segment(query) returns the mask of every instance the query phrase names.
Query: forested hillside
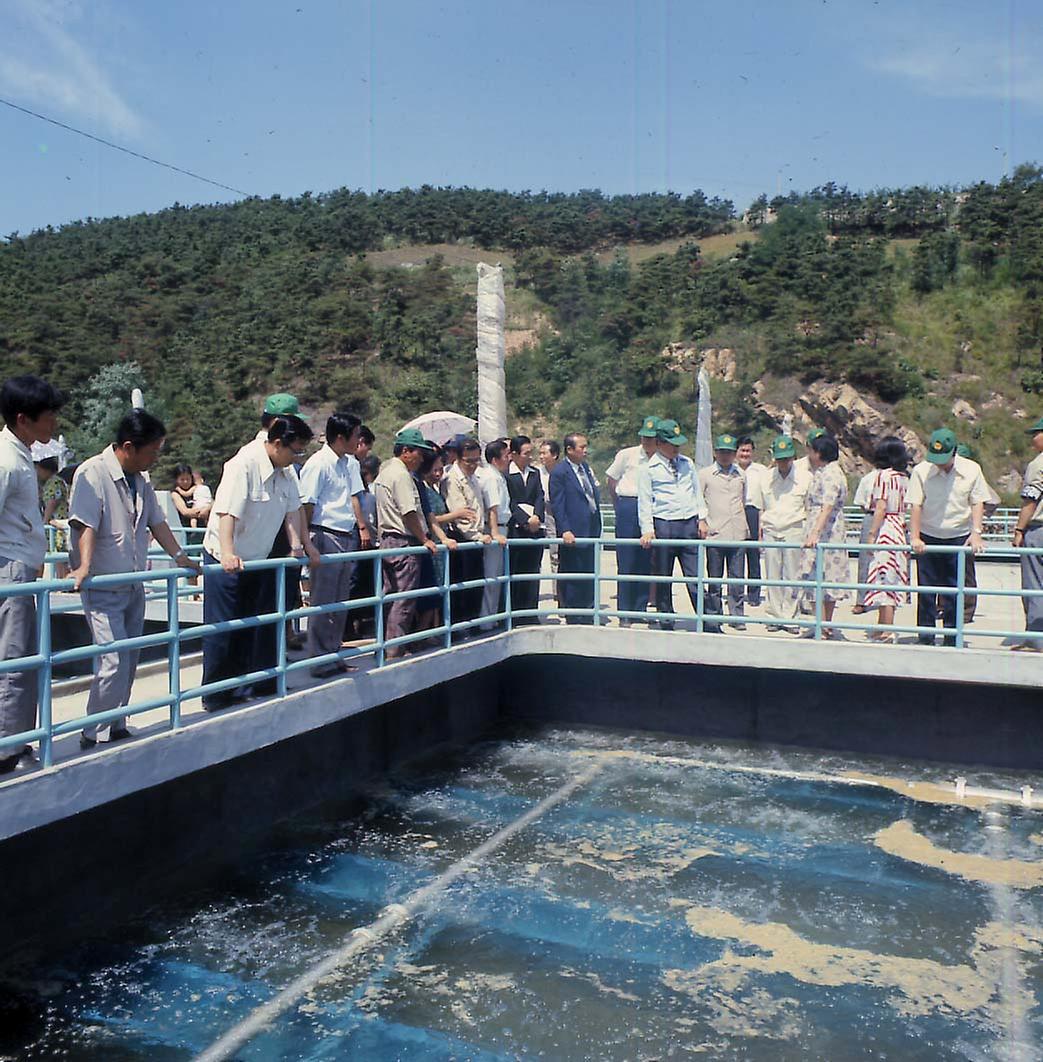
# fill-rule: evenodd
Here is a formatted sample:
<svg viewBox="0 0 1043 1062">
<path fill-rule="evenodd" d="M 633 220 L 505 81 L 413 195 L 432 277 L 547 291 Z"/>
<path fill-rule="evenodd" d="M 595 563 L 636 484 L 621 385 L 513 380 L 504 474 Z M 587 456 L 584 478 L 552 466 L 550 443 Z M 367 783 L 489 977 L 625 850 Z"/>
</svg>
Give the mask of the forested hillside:
<svg viewBox="0 0 1043 1062">
<path fill-rule="evenodd" d="M 915 431 L 950 422 L 980 453 L 992 475 L 1010 470 L 1025 454 L 1017 405 L 1037 413 L 1033 396 L 1043 391 L 1043 170 L 1024 166 L 1008 179 L 965 189 L 906 189 L 857 194 L 833 185 L 770 201 L 762 196 L 740 221 L 729 203 L 694 195 L 529 194 L 430 188 L 369 196 L 351 191 L 187 209 L 77 224 L 9 239 L 0 246 L 0 343 L 4 372 L 40 371 L 69 391 L 73 440 L 86 449 L 104 428 L 106 388 L 135 375 L 171 428 L 169 460 L 187 459 L 213 472 L 255 424 L 258 396 L 272 390 L 294 390 L 309 408 L 354 407 L 383 433 L 427 407 L 474 411 L 474 266 L 424 252 L 423 244 L 482 249 L 506 263 L 508 315 L 525 342 L 508 359 L 508 399 L 516 425 L 542 429 L 585 428 L 603 452 L 629 436 L 635 417 L 652 408 L 691 422 L 694 391 L 692 363 L 672 351 L 725 346 L 735 353 L 735 378 L 713 383 L 718 423 L 740 431 L 772 428 L 757 394 L 791 398 L 814 380 L 844 380 Z M 722 257 L 700 252 L 731 229 L 737 233 Z M 635 254 L 636 245 L 669 241 L 669 254 Z M 952 413 L 957 400 L 973 408 L 973 420 Z M 384 264 L 395 248 L 404 248 L 403 265 Z M 99 377 L 114 362 L 127 370 Z"/>
</svg>

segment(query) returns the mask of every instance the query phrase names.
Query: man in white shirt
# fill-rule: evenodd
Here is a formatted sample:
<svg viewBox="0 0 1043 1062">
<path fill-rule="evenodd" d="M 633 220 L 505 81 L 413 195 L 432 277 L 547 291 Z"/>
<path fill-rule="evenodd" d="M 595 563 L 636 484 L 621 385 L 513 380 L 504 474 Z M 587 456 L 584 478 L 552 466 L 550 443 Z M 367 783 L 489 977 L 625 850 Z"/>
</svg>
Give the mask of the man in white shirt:
<svg viewBox="0 0 1043 1062">
<path fill-rule="evenodd" d="M 350 553 L 371 546 L 370 534 L 363 517 L 360 500 L 365 490 L 358 461 L 354 458 L 362 422 L 356 415 L 341 412 L 327 418 L 324 446 L 307 460 L 300 474 L 301 497 L 313 545 L 323 556 Z M 324 563 L 310 572 L 310 606 L 349 601 L 354 561 Z M 340 652 L 347 612 L 338 611 L 310 616 L 308 620 L 308 652 L 312 657 Z M 328 677 L 354 668 L 343 659 L 312 667 L 314 677 Z"/>
<path fill-rule="evenodd" d="M 545 530 L 548 538 L 557 538 L 557 532 L 555 520 L 550 501 L 550 476 L 560 459 L 561 453 L 560 443 L 551 439 L 541 442 L 539 452 L 539 474 L 545 502 Z M 548 548 L 550 570 L 553 578 L 559 570 L 559 548 L 556 543 Z M 554 577 L 553 582 L 553 591 L 556 602 L 561 606 L 561 582 Z"/>
<path fill-rule="evenodd" d="M 298 523 L 301 500 L 297 474 L 289 467 L 303 456 L 313 432 L 297 415 L 277 415 L 271 421 L 266 440 L 254 439 L 225 464 L 204 537 L 204 562 L 209 566 L 220 563 L 221 571 L 208 567 L 204 575 L 204 624 L 274 612 L 276 602 L 276 583 L 267 571 L 243 571 L 243 563 L 268 558 L 280 527 L 287 523 L 288 529 Z M 277 664 L 276 625 L 268 624 L 204 637 L 203 685 L 222 682 L 247 673 L 274 668 Z M 231 687 L 203 695 L 203 708 L 214 712 L 244 698 L 246 687 Z M 263 696 L 276 692 L 275 677 L 251 683 L 254 695 Z M 322 558 L 308 538 L 303 547 L 312 567 L 320 564 Z"/>
<path fill-rule="evenodd" d="M 770 471 L 763 465 L 754 461 L 755 443 L 750 436 L 741 436 L 738 441 L 735 463 L 746 476 L 746 512 L 749 540 L 756 542 L 760 539 L 759 529 L 760 515 L 763 508 L 763 493 Z M 746 576 L 751 581 L 743 589 L 745 603 L 758 607 L 762 601 L 762 590 L 759 584 L 761 577 L 761 551 L 758 546 L 743 550 L 743 560 Z"/>
<path fill-rule="evenodd" d="M 798 581 L 800 577 L 800 546 L 804 538 L 803 531 L 806 515 L 806 498 L 811 485 L 811 475 L 797 468 L 793 439 L 787 436 L 778 436 L 772 444 L 773 465 L 763 495 L 763 506 L 760 518 L 760 540 L 767 543 L 792 543 L 794 548 L 771 548 L 764 550 L 764 574 L 768 581 Z M 800 592 L 794 587 L 768 586 L 766 590 L 768 613 L 784 623 L 796 617 Z M 769 625 L 768 631 L 782 629 L 782 625 Z"/>
<path fill-rule="evenodd" d="M 980 466 L 976 462 L 958 455 L 956 436 L 949 429 L 940 429 L 931 434 L 925 460 L 914 466 L 906 498 L 910 508 L 910 540 L 916 559 L 918 584 L 922 586 L 957 587 L 958 557 L 956 553 L 928 553 L 926 548 L 931 545 L 954 546 L 968 545 L 975 554 L 984 549 L 982 536 L 985 503 L 990 497 Z M 917 591 L 917 626 L 935 628 L 940 609 L 945 629 L 956 626 L 956 595 Z M 923 644 L 936 644 L 934 635 L 921 633 L 918 639 Z M 955 636 L 945 635 L 944 645 L 955 646 Z"/>
<path fill-rule="evenodd" d="M 487 531 L 487 504 L 483 487 L 476 476 L 481 456 L 481 446 L 477 439 L 467 436 L 460 444 L 459 458 L 443 476 L 442 490 L 449 512 L 458 511 L 469 514 L 448 524 L 448 535 L 460 544 L 475 543 L 490 544 L 491 538 Z M 456 584 L 474 581 L 483 577 L 483 551 L 470 547 L 453 551 L 449 557 L 451 583 Z M 472 621 L 480 615 L 484 589 L 481 586 L 451 591 L 451 618 L 454 623 Z"/>
<path fill-rule="evenodd" d="M 615 539 L 640 539 L 641 533 L 638 512 L 638 473 L 658 451 L 657 437 L 660 418 L 654 415 L 644 417 L 638 431 L 639 444 L 619 450 L 606 472 L 609 493 L 615 508 Z M 651 552 L 634 543 L 633 545 L 616 545 L 617 572 L 621 575 L 638 576 L 651 574 Z M 647 612 L 650 593 L 650 583 L 622 580 L 617 582 L 617 609 L 622 612 Z M 634 617 L 620 617 L 620 627 L 630 627 Z"/>
<path fill-rule="evenodd" d="M 40 510 L 37 479 L 31 452 L 32 443 L 48 443 L 57 428 L 57 413 L 65 401 L 61 393 L 45 380 L 27 375 L 7 379 L 0 390 L 0 415 L 5 423 L 0 435 L 0 587 L 33 582 L 40 574 L 48 544 Z M 37 671 L 0 672 L 0 741 L 31 730 L 36 727 L 37 701 Z M 33 656 L 38 651 L 35 600 L 32 594 L 0 597 L 0 661 Z M 37 765 L 29 746 L 22 742 L 0 745 L 0 774 Z"/>
<path fill-rule="evenodd" d="M 1043 549 L 1043 417 L 1027 428 L 1035 454 L 1025 471 L 1021 493 L 1022 504 L 1015 525 L 1012 545 L 1017 548 Z M 1020 556 L 1020 562 L 1023 590 L 1040 592 L 1043 588 L 1043 555 L 1026 553 Z M 1027 597 L 1022 599 L 1026 617 L 1026 632 L 1043 633 L 1043 597 Z M 1025 640 L 1012 648 L 1043 652 L 1043 638 Z"/>
<path fill-rule="evenodd" d="M 78 589 L 88 577 L 148 570 L 149 534 L 179 565 L 198 571 L 198 565 L 188 558 L 170 530 L 152 486 L 145 476 L 161 453 L 166 433 L 162 421 L 143 410 L 135 408 L 120 421 L 114 445 L 82 463 L 75 473 L 69 503 L 69 521 L 73 533 L 70 553 L 71 575 Z M 145 587 L 141 582 L 123 585 L 83 588 L 81 592 L 85 618 L 96 645 L 142 636 L 145 613 Z M 95 658 L 94 672 L 87 703 L 87 715 L 112 711 L 129 705 L 139 654 L 137 650 L 103 654 Z M 109 743 L 132 737 L 122 715 L 100 725 L 109 728 Z M 92 748 L 97 742 L 98 724 L 87 724 L 80 733 L 81 748 Z"/>
<path fill-rule="evenodd" d="M 510 518 L 510 499 L 506 476 L 510 464 L 508 443 L 504 440 L 496 440 L 486 446 L 485 454 L 487 465 L 478 471 L 477 475 L 483 487 L 489 533 L 492 541 L 483 549 L 483 576 L 486 581 L 482 599 L 480 616 L 491 616 L 501 611 L 501 602 L 503 598 L 503 585 L 498 581 L 504 572 L 504 555 Z M 483 624 L 482 630 L 493 630 L 494 624 Z"/>
</svg>

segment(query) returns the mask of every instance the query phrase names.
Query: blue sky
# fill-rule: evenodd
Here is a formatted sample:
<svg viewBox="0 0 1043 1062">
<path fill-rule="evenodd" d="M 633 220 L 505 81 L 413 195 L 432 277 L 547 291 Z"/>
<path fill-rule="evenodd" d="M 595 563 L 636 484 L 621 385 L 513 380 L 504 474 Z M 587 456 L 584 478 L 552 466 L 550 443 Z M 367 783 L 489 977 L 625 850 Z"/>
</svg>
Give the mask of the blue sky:
<svg viewBox="0 0 1043 1062">
<path fill-rule="evenodd" d="M 918 0 L 753 0 L 525 1 L 510 4 L 343 0 L 183 0 L 175 5 L 108 0 L 0 0 L 0 97 L 251 194 L 284 196 L 345 186 L 373 190 L 431 183 L 514 189 L 705 192 L 733 199 L 740 211 L 761 191 L 806 189 L 831 179 L 855 188 L 993 180 L 1020 161 L 1043 161 L 1043 8 L 1039 0 L 931 3 Z M 81 218 L 157 210 L 174 203 L 225 201 L 236 195 L 149 165 L 0 105 L 0 232 L 24 231 Z"/>
</svg>

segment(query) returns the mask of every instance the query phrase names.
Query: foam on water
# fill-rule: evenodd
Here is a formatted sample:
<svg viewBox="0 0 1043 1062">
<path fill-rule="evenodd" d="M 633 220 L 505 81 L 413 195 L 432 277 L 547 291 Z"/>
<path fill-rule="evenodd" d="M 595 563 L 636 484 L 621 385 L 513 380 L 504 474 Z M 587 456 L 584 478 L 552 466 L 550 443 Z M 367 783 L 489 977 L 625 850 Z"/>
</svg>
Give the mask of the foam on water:
<svg viewBox="0 0 1043 1062">
<path fill-rule="evenodd" d="M 557 731 L 479 747 L 467 763 L 393 777 L 352 820 L 301 822 L 294 842 L 255 861 L 222 894 L 188 898 L 119 938 L 92 944 L 10 982 L 0 1050 L 26 1058 L 185 1059 L 193 1056 L 329 953 L 350 933 L 443 872 L 599 757 L 604 766 L 595 779 L 511 839 L 410 922 L 312 989 L 298 1004 L 236 1055 L 245 1059 L 362 1057 L 419 1059 L 544 1057 L 650 1059 L 701 1053 L 723 1058 L 1034 1058 L 1043 1035 L 1043 845 L 1043 814 L 1015 807 L 989 823 L 982 808 L 907 796 L 908 779 L 940 783 L 954 776 L 941 767 L 871 763 L 774 749 L 713 746 L 599 731 Z M 859 773 L 896 782 L 891 788 L 749 773 L 751 767 L 778 772 Z M 994 772 L 980 784 L 1011 787 L 1020 781 Z"/>
</svg>

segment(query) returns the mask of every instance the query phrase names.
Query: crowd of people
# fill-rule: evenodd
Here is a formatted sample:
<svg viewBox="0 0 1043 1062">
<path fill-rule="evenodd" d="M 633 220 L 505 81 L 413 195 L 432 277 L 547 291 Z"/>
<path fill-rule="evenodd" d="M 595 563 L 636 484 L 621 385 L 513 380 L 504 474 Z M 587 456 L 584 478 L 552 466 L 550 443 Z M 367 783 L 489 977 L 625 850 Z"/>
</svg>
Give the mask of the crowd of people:
<svg viewBox="0 0 1043 1062">
<path fill-rule="evenodd" d="M 537 624 L 542 563 L 549 552 L 557 611 L 570 623 L 593 623 L 602 487 L 587 458 L 588 439 L 578 432 L 537 444 L 523 434 L 482 444 L 472 436 L 457 436 L 438 445 L 410 426 L 394 435 L 392 457 L 382 463 L 372 452 L 375 435 L 350 411 L 330 414 L 319 447 L 294 395 L 275 393 L 264 402 L 259 432 L 226 462 L 214 493 L 188 464 L 175 467 L 170 497 L 180 525 L 202 533 L 202 557 L 193 560 L 169 526 L 148 473 L 163 450 L 167 429 L 155 416 L 136 408 L 121 419 L 111 445 L 79 464 L 69 488 L 49 450 L 64 396 L 45 380 L 25 375 L 4 381 L 0 397 L 0 587 L 37 581 L 48 546 L 46 523 L 68 530 L 68 573 L 96 645 L 141 636 L 144 627 L 145 583 L 124 577 L 149 570 L 149 547 L 154 542 L 195 579 L 202 572 L 204 624 L 271 615 L 277 608 L 281 580 L 285 609 L 300 607 L 301 565 L 249 565 L 292 556 L 308 566 L 309 606 L 341 606 L 308 616 L 306 645 L 287 629 L 287 647 L 307 650 L 316 678 L 352 671 L 345 639 L 361 633 L 372 608 L 350 605 L 375 599 L 378 564 L 384 595 L 399 595 L 384 608 L 385 655 L 392 660 L 425 643 L 425 632 L 442 626 L 443 588 L 451 584 L 451 617 L 456 637 L 496 628 L 508 593 L 514 625 Z M 637 428 L 637 443 L 618 451 L 605 475 L 615 513 L 617 612 L 622 627 L 641 621 L 669 629 L 678 621 L 671 583 L 651 578 L 670 576 L 679 563 L 694 610 L 702 606 L 705 631 L 744 627 L 745 606 L 765 604 L 774 630 L 813 635 L 797 618 L 820 594 L 826 638 L 840 637 L 831 623 L 849 577 L 844 508 L 849 494 L 836 440 L 819 427 L 808 432 L 803 457 L 789 435 L 773 439 L 770 468 L 755 461 L 754 440 L 726 433 L 716 436 L 713 463 L 700 469 L 681 450 L 689 441 L 676 421 L 650 414 Z M 873 471 L 861 480 L 854 497 L 864 514 L 858 583 L 855 613 L 876 611 L 875 640 L 889 641 L 896 608 L 909 598 L 911 544 L 920 587 L 957 587 L 961 551 L 926 547 L 965 547 L 966 585 L 974 587 L 973 555 L 981 551 L 985 508 L 996 500 L 980 470 L 948 429 L 937 430 L 918 464 L 898 437 L 879 440 Z M 203 708 L 216 712 L 248 697 L 275 693 L 280 626 L 268 622 L 226 627 L 203 638 Z M 132 736 L 125 719 L 138 659 L 134 650 L 97 655 L 86 711 L 97 718 L 80 733 L 81 747 L 92 747 L 105 727 L 112 743 Z M 37 673 L 30 670 L 0 672 L 0 738 L 31 731 L 36 725 Z M 0 661 L 37 653 L 35 595 L 23 592 L 0 596 Z M 1026 472 L 1014 544 L 1043 549 L 1043 418 L 1029 429 L 1037 455 Z M 917 593 L 917 626 L 932 629 L 941 619 L 945 644 L 955 644 L 956 596 L 924 589 Z M 34 764 L 29 745 L 0 749 L 0 774 Z M 1024 587 L 1043 591 L 1042 558 L 1027 553 L 1021 557 Z M 1043 598 L 1027 597 L 1027 630 L 1043 633 Z M 338 559 L 377 548 L 376 562 Z"/>
</svg>

